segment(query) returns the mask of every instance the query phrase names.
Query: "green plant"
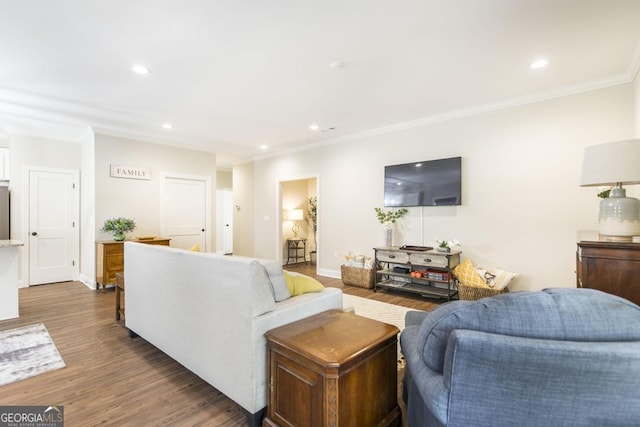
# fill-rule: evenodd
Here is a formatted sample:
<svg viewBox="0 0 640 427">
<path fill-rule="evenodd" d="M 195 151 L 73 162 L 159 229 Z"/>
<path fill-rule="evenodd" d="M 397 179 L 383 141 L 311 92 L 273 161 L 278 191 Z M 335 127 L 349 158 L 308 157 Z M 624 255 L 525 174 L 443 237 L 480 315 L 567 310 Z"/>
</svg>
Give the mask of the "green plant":
<svg viewBox="0 0 640 427">
<path fill-rule="evenodd" d="M 131 219 L 120 217 L 105 219 L 103 226 L 99 231 L 106 232 L 111 232 L 115 235 L 116 234 L 121 234 L 132 231 L 136 228 L 135 220 Z"/>
<path fill-rule="evenodd" d="M 449 241 L 436 239 L 436 242 L 440 248 L 448 248 L 453 249 L 461 245 L 459 241 L 454 239 Z"/>
<path fill-rule="evenodd" d="M 317 230 L 317 197 L 316 196 L 308 198 L 307 203 L 308 203 L 307 210 L 307 215 L 306 219 L 309 225 L 313 229 L 314 244 L 314 248 L 317 248 L 316 234 Z"/>
<path fill-rule="evenodd" d="M 610 197 L 610 193 L 612 189 L 613 188 L 608 188 L 610 189 L 604 190 L 602 191 L 597 194 L 598 197 L 603 199 L 608 198 Z"/>
<path fill-rule="evenodd" d="M 387 211 L 381 208 L 376 207 L 374 209 L 376 213 L 376 216 L 379 222 L 383 225 L 388 225 L 395 224 L 397 220 L 401 218 L 408 213 L 407 209 L 403 208 L 396 210 L 391 210 Z"/>
</svg>

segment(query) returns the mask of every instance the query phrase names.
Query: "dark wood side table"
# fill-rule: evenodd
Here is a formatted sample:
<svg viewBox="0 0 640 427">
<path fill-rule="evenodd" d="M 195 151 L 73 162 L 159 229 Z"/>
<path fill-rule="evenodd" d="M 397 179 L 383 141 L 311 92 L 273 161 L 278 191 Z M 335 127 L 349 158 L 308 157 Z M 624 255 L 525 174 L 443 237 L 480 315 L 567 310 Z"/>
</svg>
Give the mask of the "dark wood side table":
<svg viewBox="0 0 640 427">
<path fill-rule="evenodd" d="M 290 260 L 293 260 L 293 263 L 297 263 L 300 258 L 306 263 L 306 238 L 288 238 L 287 241 L 287 260 L 286 265 L 288 265 Z M 302 255 L 301 257 L 299 251 L 302 251 Z"/>
<path fill-rule="evenodd" d="M 115 316 L 116 320 L 120 320 L 122 314 L 123 316 L 125 309 L 124 304 L 124 293 L 125 287 L 124 272 L 118 272 L 115 276 Z"/>
<path fill-rule="evenodd" d="M 102 284 L 102 292 L 105 292 L 106 285 L 115 282 L 115 274 L 124 270 L 124 241 L 105 240 L 96 242 L 96 291 Z M 160 238 L 137 240 L 131 240 L 140 243 L 170 246 L 170 239 Z"/>
<path fill-rule="evenodd" d="M 300 426 L 397 426 L 401 424 L 401 411 L 398 405 L 397 386 L 397 335 L 399 330 L 394 326 L 338 310 L 331 310 L 272 330 L 266 333 L 268 349 L 269 391 L 267 414 L 263 426 L 295 425 Z"/>
<path fill-rule="evenodd" d="M 622 297 L 640 305 L 640 243 L 607 242 L 603 241 L 580 241 L 577 245 L 576 261 L 577 265 L 577 287 L 591 288 L 596 289 Z"/>
</svg>

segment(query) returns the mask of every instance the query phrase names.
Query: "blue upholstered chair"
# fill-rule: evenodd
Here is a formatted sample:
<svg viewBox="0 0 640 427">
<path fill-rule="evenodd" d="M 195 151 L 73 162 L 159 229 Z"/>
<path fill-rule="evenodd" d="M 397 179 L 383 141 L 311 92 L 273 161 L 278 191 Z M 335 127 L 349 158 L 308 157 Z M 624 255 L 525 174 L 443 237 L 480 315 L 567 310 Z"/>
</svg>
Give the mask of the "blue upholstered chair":
<svg viewBox="0 0 640 427">
<path fill-rule="evenodd" d="M 409 426 L 518 426 L 640 426 L 640 307 L 622 298 L 589 289 L 547 289 L 535 292 L 515 292 L 476 301 L 457 301 L 444 304 L 431 312 L 409 312 L 406 317 L 406 327 L 401 336 L 401 348 L 407 362 L 404 381 L 404 390 Z"/>
</svg>

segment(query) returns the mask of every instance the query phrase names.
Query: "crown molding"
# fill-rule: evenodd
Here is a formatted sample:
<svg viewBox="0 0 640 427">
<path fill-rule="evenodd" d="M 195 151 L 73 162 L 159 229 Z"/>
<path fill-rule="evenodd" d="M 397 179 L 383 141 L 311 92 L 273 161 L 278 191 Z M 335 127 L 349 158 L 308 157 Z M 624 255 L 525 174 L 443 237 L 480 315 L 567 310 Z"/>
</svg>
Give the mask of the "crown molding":
<svg viewBox="0 0 640 427">
<path fill-rule="evenodd" d="M 432 125 L 438 123 L 487 113 L 550 100 L 563 97 L 625 84 L 632 83 L 632 73 L 628 72 L 592 81 L 567 86 L 560 88 L 500 101 L 434 115 L 415 120 L 401 122 L 391 125 L 322 140 L 309 144 L 304 147 L 297 147 L 253 157 L 255 161 L 287 154 L 291 154 L 340 143 L 352 141 L 370 137 L 379 136 L 404 130 Z"/>
</svg>

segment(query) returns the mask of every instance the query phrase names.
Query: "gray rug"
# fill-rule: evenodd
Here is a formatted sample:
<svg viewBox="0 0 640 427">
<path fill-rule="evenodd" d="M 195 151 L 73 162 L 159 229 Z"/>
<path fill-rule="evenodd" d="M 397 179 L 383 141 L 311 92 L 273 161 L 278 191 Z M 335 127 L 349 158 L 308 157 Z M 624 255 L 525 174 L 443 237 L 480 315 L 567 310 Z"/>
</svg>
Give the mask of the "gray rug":
<svg viewBox="0 0 640 427">
<path fill-rule="evenodd" d="M 61 368 L 66 366 L 44 325 L 42 323 L 4 331 L 0 331 L 0 386 L 38 375 L 45 372 Z"/>
</svg>

